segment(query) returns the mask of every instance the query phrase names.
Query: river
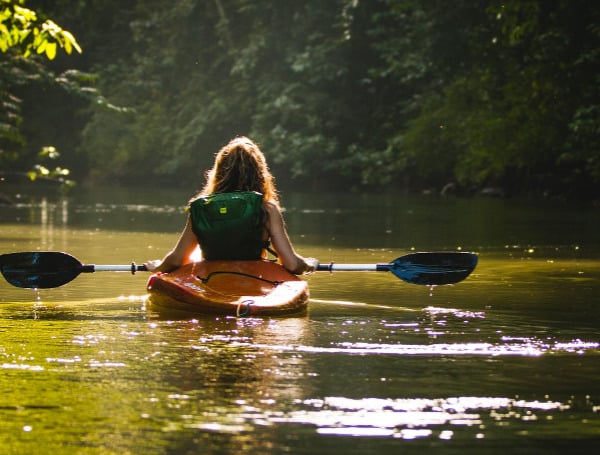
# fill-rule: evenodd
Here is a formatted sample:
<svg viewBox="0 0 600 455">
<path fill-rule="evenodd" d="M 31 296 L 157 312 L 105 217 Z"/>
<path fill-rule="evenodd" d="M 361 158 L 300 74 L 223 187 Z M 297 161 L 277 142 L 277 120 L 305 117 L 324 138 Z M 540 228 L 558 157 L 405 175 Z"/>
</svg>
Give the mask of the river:
<svg viewBox="0 0 600 455">
<path fill-rule="evenodd" d="M 308 313 L 300 317 L 269 318 L 200 317 L 168 320 L 146 307 L 145 273 L 100 272 L 82 275 L 60 288 L 39 290 L 19 289 L 0 281 L 0 445 L 2 453 L 147 454 L 214 453 L 305 454 L 470 453 L 589 453 L 600 441 L 600 210 L 554 202 L 429 196 L 283 193 L 282 202 L 291 238 L 300 254 L 338 263 L 383 263 L 413 251 L 474 251 L 480 262 L 470 277 L 456 285 L 431 288 L 406 284 L 387 272 L 319 272 L 307 277 L 311 294 Z M 66 198 L 49 191 L 14 195 L 15 205 L 0 207 L 0 254 L 18 251 L 53 250 L 68 252 L 86 264 L 126 264 L 161 257 L 174 243 L 184 223 L 185 192 L 132 188 L 77 189 Z"/>
</svg>

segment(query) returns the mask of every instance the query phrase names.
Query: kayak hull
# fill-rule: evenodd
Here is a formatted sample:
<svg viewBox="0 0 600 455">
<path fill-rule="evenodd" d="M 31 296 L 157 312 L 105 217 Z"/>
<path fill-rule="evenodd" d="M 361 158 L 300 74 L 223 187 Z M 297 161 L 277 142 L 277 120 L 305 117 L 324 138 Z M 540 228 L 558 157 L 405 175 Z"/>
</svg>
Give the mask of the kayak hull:
<svg viewBox="0 0 600 455">
<path fill-rule="evenodd" d="M 309 298 L 308 284 L 303 280 L 290 273 L 278 264 L 267 261 L 201 261 L 188 264 L 172 272 L 152 275 L 148 282 L 147 287 L 151 308 L 159 312 L 184 312 L 194 314 L 249 316 L 275 316 L 302 313 L 306 310 Z"/>
</svg>

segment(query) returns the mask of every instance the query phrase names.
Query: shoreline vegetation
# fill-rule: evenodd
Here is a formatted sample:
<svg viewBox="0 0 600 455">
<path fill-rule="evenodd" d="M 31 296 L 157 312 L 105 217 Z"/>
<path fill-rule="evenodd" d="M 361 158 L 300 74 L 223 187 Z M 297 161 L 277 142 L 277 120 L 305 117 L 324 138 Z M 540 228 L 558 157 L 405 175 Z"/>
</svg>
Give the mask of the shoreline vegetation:
<svg viewBox="0 0 600 455">
<path fill-rule="evenodd" d="M 449 184 L 442 188 L 428 188 L 417 190 L 406 188 L 371 189 L 355 188 L 343 190 L 338 188 L 326 191 L 341 192 L 346 192 L 350 194 L 381 194 L 390 193 L 437 198 L 472 198 L 477 197 L 495 199 L 541 201 L 546 201 L 572 205 L 600 207 L 600 200 L 575 200 L 569 199 L 562 195 L 534 192 L 522 193 L 508 193 L 501 187 L 487 187 L 469 190 L 458 188 L 453 184 Z M 142 186 L 144 185 L 110 184 L 104 183 L 98 184 L 87 182 L 76 183 L 71 182 L 67 185 L 60 181 L 49 177 L 41 177 L 31 180 L 26 173 L 6 173 L 0 172 L 0 206 L 13 206 L 29 196 L 37 196 L 42 194 L 51 198 L 58 197 L 67 197 L 78 188 L 85 189 L 103 188 L 107 185 L 124 188 L 156 190 L 155 185 Z M 282 194 L 301 192 L 312 194 L 322 194 L 324 190 L 295 188 L 284 184 L 280 186 Z M 171 188 L 185 190 L 191 187 L 172 186 Z M 190 194 L 195 191 L 190 190 Z"/>
<path fill-rule="evenodd" d="M 261 144 L 283 191 L 405 192 L 465 196 L 544 198 L 600 205 L 600 106 L 597 95 L 597 79 L 600 6 L 586 0 L 459 2 L 399 2 L 394 0 L 285 2 L 233 0 L 182 0 L 123 3 L 117 0 L 73 3 L 67 0 L 7 0 L 3 3 L 36 10 L 38 24 L 51 17 L 78 46 L 73 53 L 48 52 L 51 40 L 26 58 L 16 47 L 3 50 L 0 71 L 0 99 L 6 115 L 0 116 L 0 172 L 6 176 L 29 172 L 39 160 L 47 164 L 42 170 L 81 185 L 142 185 L 150 181 L 153 187 L 198 187 L 217 150 L 232 137 L 245 134 Z M 47 181 L 42 172 L 36 184 Z M 40 159 L 40 149 L 50 151 Z"/>
</svg>

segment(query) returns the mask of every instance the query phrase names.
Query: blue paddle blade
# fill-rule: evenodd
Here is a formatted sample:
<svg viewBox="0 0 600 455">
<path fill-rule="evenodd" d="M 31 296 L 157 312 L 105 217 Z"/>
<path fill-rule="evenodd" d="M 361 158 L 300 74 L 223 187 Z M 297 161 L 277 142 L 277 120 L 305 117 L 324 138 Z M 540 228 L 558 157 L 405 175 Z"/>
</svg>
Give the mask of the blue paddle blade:
<svg viewBox="0 0 600 455">
<path fill-rule="evenodd" d="M 397 277 L 409 283 L 421 285 L 443 285 L 456 283 L 463 280 L 473 271 L 477 264 L 478 258 L 476 254 L 463 252 L 428 252 L 409 254 L 396 259 L 388 265 L 388 270 L 392 272 Z"/>
<path fill-rule="evenodd" d="M 12 285 L 17 287 L 38 289 L 58 287 L 71 281 L 81 273 L 82 269 L 82 264 L 72 256 L 68 254 L 60 252 L 21 252 L 15 253 L 4 254 L 0 256 L 0 270 L 5 279 Z"/>
</svg>

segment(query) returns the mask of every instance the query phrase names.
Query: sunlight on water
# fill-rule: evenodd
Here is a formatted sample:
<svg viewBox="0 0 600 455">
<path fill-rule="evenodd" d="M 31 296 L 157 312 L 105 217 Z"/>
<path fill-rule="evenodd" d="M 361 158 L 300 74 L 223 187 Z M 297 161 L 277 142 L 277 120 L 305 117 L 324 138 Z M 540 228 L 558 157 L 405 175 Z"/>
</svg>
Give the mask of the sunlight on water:
<svg viewBox="0 0 600 455">
<path fill-rule="evenodd" d="M 563 411 L 571 408 L 568 404 L 552 401 L 545 402 L 493 397 L 460 397 L 432 399 L 389 399 L 371 398 L 355 399 L 340 397 L 329 397 L 322 400 L 304 400 L 301 404 L 308 409 L 272 419 L 277 422 L 310 424 L 316 426 L 318 433 L 323 434 L 343 436 L 385 436 L 406 439 L 425 437 L 436 437 L 440 439 L 452 439 L 455 430 L 448 429 L 454 427 L 475 427 L 477 431 L 476 438 L 485 437 L 486 426 L 491 424 L 498 425 L 503 421 L 517 420 L 528 421 L 544 418 L 543 413 L 551 411 Z"/>
<path fill-rule="evenodd" d="M 44 367 L 37 365 L 22 364 L 16 363 L 4 363 L 0 365 L 0 368 L 4 369 L 17 370 L 39 371 L 44 371 Z"/>
<path fill-rule="evenodd" d="M 328 354 L 346 354 L 355 355 L 378 354 L 404 356 L 458 355 L 497 356 L 540 356 L 544 354 L 573 353 L 583 354 L 588 350 L 592 351 L 600 348 L 600 343 L 577 340 L 567 343 L 561 342 L 549 343 L 538 340 L 524 340 L 520 343 L 510 342 L 499 345 L 487 343 L 438 343 L 422 345 L 418 344 L 386 344 L 364 343 L 340 343 L 335 347 L 296 346 L 282 345 L 252 345 L 257 348 L 273 350 L 277 352 L 304 352 Z"/>
<path fill-rule="evenodd" d="M 378 437 L 402 439 L 431 438 L 448 441 L 457 438 L 483 439 L 494 436 L 498 431 L 513 427 L 515 432 L 522 432 L 525 425 L 532 422 L 551 422 L 562 413 L 570 411 L 576 404 L 547 399 L 543 400 L 528 400 L 506 397 L 464 396 L 444 398 L 405 398 L 397 399 L 375 398 L 353 398 L 334 396 L 321 399 L 298 399 L 288 405 L 271 400 L 261 400 L 253 405 L 244 400 L 237 400 L 238 410 L 223 409 L 211 419 L 210 414 L 203 417 L 183 413 L 178 421 L 170 421 L 163 427 L 163 431 L 170 432 L 178 431 L 183 428 L 223 433 L 250 431 L 254 428 L 293 425 L 306 425 L 314 427 L 317 434 L 346 437 Z M 185 407 L 185 402 L 192 400 L 191 396 L 169 395 L 172 407 Z M 276 410 L 290 406 L 296 409 L 287 412 Z M 588 398 L 585 405 L 592 406 Z"/>
<path fill-rule="evenodd" d="M 341 300 L 323 299 L 311 298 L 310 302 L 313 304 L 320 303 L 331 305 L 338 305 L 342 306 L 359 308 L 372 309 L 378 308 L 380 309 L 397 310 L 401 309 L 398 306 L 380 305 L 364 302 L 360 302 Z M 408 311 L 418 311 L 411 308 L 402 308 L 403 310 Z"/>
<path fill-rule="evenodd" d="M 95 213 L 97 214 L 108 213 L 112 214 L 120 212 L 129 213 L 147 213 L 162 214 L 183 213 L 184 206 L 170 205 L 166 205 L 103 203 L 87 204 L 69 204 L 69 200 L 65 199 L 57 203 L 49 202 L 47 198 L 42 198 L 39 203 L 25 202 L 18 202 L 13 205 L 13 209 L 39 209 L 42 223 L 46 223 L 52 221 L 57 220 L 64 224 L 68 223 L 69 215 L 69 211 L 75 214 L 88 213 Z"/>
</svg>

